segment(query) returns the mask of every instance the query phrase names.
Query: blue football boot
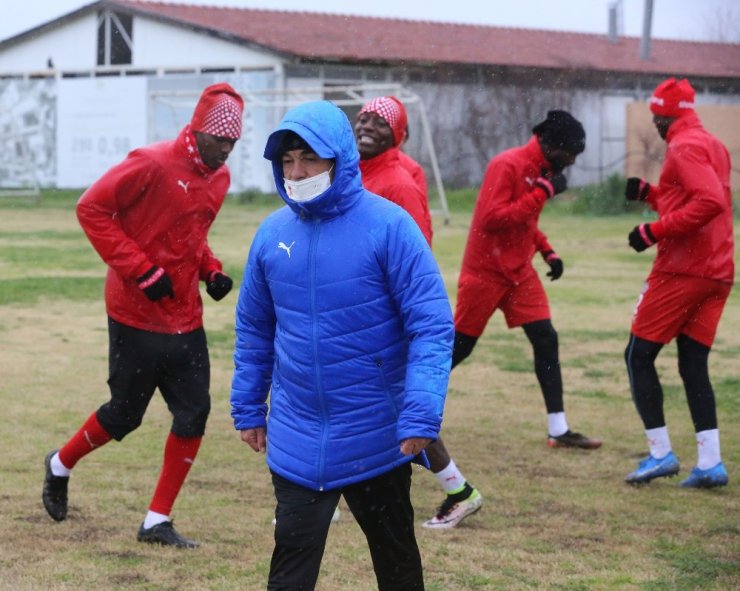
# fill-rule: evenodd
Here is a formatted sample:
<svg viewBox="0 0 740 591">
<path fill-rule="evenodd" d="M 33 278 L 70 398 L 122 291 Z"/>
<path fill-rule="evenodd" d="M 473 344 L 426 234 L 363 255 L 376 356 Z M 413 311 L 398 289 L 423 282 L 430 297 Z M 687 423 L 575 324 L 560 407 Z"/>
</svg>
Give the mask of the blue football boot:
<svg viewBox="0 0 740 591">
<path fill-rule="evenodd" d="M 688 478 L 680 483 L 680 487 L 705 488 L 711 488 L 728 485 L 728 476 L 725 468 L 722 462 L 711 468 L 704 470 L 694 467 Z"/>
<path fill-rule="evenodd" d="M 656 478 L 674 476 L 679 472 L 680 468 L 679 460 L 673 452 L 669 452 L 663 459 L 657 459 L 650 455 L 640 462 L 636 470 L 628 474 L 625 478 L 625 482 L 632 484 L 646 483 Z"/>
</svg>

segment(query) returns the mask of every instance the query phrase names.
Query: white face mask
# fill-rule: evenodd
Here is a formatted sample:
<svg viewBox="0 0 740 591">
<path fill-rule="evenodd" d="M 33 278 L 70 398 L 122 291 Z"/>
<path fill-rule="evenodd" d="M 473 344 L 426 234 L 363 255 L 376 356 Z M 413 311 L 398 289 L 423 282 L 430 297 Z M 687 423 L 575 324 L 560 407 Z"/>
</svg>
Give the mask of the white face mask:
<svg viewBox="0 0 740 591">
<path fill-rule="evenodd" d="M 308 202 L 324 192 L 330 187 L 331 183 L 330 173 L 333 168 L 333 165 L 329 170 L 308 178 L 298 181 L 294 181 L 284 178 L 284 187 L 287 194 L 291 199 L 297 202 Z"/>
</svg>

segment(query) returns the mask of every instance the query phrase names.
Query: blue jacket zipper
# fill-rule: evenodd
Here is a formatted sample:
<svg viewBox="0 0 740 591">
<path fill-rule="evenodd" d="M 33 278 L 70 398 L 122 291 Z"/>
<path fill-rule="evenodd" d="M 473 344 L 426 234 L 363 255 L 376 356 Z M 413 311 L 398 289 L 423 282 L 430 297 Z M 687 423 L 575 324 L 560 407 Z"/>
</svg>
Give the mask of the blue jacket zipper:
<svg viewBox="0 0 740 591">
<path fill-rule="evenodd" d="M 319 450 L 317 480 L 319 484 L 319 490 L 325 490 L 325 470 L 326 444 L 328 437 L 328 416 L 324 394 L 322 387 L 322 377 L 319 359 L 319 351 L 316 296 L 316 254 L 320 233 L 320 220 L 315 220 L 309 250 L 309 269 L 310 301 L 312 324 L 312 344 L 315 373 L 315 389 L 319 402 L 322 421 Z"/>
</svg>

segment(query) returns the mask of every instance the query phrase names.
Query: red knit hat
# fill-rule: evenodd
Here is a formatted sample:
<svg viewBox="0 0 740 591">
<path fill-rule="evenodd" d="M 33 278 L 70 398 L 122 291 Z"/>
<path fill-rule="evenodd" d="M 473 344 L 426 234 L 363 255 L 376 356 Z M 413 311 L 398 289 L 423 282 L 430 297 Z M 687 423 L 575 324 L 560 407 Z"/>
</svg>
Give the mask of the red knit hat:
<svg viewBox="0 0 740 591">
<path fill-rule="evenodd" d="M 224 138 L 239 139 L 242 131 L 243 98 L 228 84 L 224 83 L 219 83 L 207 87 L 203 92 L 194 110 L 191 122 L 192 131 L 197 131 Z"/>
<path fill-rule="evenodd" d="M 678 81 L 674 78 L 669 78 L 657 86 L 650 100 L 650 109 L 653 114 L 665 117 L 680 117 L 693 111 L 694 105 L 695 92 L 687 79 L 682 79 Z"/>
<path fill-rule="evenodd" d="M 373 113 L 383 118 L 391 127 L 394 139 L 394 146 L 398 146 L 404 138 L 407 125 L 407 116 L 406 111 L 401 101 L 394 96 L 381 97 L 375 98 L 364 105 L 358 114 L 358 116 L 365 112 Z"/>
</svg>

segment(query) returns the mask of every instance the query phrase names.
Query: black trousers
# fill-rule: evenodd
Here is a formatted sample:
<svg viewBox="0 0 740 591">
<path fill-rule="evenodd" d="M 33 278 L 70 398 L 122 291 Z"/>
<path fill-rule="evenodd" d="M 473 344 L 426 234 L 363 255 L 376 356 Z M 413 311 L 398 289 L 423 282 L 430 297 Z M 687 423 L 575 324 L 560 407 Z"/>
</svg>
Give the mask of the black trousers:
<svg viewBox="0 0 740 591">
<path fill-rule="evenodd" d="M 424 591 L 421 559 L 414 531 L 414 512 L 410 500 L 411 466 L 406 464 L 380 476 L 332 491 L 316 491 L 297 485 L 273 472 L 272 477 L 277 502 L 276 513 L 275 542 L 268 583 L 267 591 L 312 591 L 315 587 L 333 513 L 342 495 L 366 537 L 369 547 L 379 591 Z"/>
<path fill-rule="evenodd" d="M 210 364 L 205 331 L 201 328 L 186 334 L 164 334 L 136 329 L 117 322 L 109 317 L 109 386 L 112 399 L 99 408 L 96 415 L 102 427 L 115 439 L 120 440 L 140 425 L 148 405 L 156 389 L 159 389 L 173 417 L 171 432 L 182 437 L 198 437 L 203 435 L 210 410 Z"/>
<path fill-rule="evenodd" d="M 656 359 L 664 345 L 631 335 L 625 353 L 625 357 L 633 400 L 645 428 L 651 429 L 665 426 L 663 391 L 655 364 Z M 695 432 L 699 432 L 717 428 L 716 402 L 708 371 L 708 357 L 711 349 L 685 335 L 679 335 L 676 340 L 678 352 L 678 367 L 680 376 L 683 382 Z"/>
<path fill-rule="evenodd" d="M 549 319 L 526 323 L 522 327 L 533 348 L 535 373 L 541 388 L 546 408 L 548 413 L 564 412 L 562 376 L 559 360 L 559 352 L 558 335 Z M 473 337 L 456 331 L 453 348 L 452 359 L 452 368 L 454 368 L 471 354 L 479 337 Z"/>
</svg>

